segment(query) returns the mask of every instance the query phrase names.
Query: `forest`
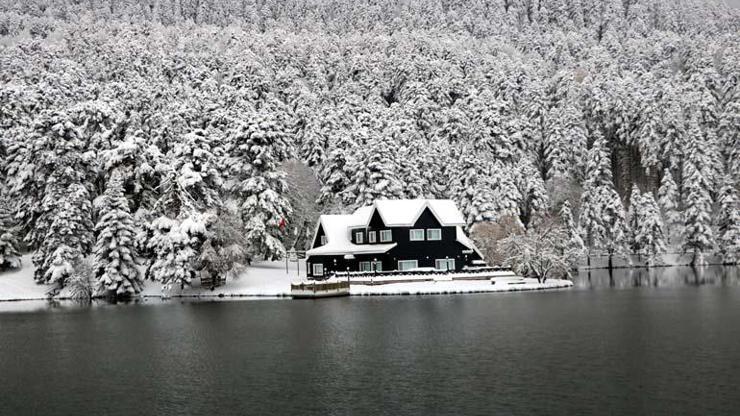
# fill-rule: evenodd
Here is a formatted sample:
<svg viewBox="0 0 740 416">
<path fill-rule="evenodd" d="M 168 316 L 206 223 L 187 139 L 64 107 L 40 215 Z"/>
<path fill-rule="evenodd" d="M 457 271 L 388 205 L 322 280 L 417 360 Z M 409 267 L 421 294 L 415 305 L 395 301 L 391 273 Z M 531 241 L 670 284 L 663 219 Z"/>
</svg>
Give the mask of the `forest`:
<svg viewBox="0 0 740 416">
<path fill-rule="evenodd" d="M 543 229 L 557 223 L 560 243 L 578 252 L 617 254 L 640 253 L 653 259 L 667 251 L 691 252 L 698 265 L 707 254 L 718 254 L 728 263 L 736 262 L 740 248 L 739 178 L 740 172 L 740 11 L 720 1 L 623 0 L 0 0 L 0 268 L 33 267 L 36 281 L 61 288 L 77 279 L 94 279 L 100 292 L 122 297 L 138 294 L 147 278 L 180 288 L 200 277 L 233 275 L 252 260 L 282 258 L 288 248 L 306 249 L 319 213 L 347 212 L 381 198 L 447 198 L 455 200 L 480 246 L 498 229 L 539 240 Z M 32 264 L 20 264 L 21 252 L 33 252 Z"/>
</svg>

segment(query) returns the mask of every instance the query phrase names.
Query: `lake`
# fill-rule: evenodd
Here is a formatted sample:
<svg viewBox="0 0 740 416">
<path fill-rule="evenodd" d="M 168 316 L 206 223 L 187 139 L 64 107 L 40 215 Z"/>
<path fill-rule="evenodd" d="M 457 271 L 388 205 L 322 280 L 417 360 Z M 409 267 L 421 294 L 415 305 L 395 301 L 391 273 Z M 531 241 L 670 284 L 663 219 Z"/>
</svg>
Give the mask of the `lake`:
<svg viewBox="0 0 740 416">
<path fill-rule="evenodd" d="M 616 270 L 611 278 L 604 269 L 578 275 L 573 289 L 549 292 L 437 296 L 341 298 L 316 301 L 272 300 L 211 302 L 150 301 L 142 304 L 43 308 L 33 311 L 0 313 L 0 415 L 72 414 L 212 415 L 233 414 L 268 415 L 293 414 L 326 415 L 538 414 L 559 415 L 591 414 L 740 415 L 740 274 L 737 267 L 708 267 L 698 274 L 687 268 Z"/>
</svg>

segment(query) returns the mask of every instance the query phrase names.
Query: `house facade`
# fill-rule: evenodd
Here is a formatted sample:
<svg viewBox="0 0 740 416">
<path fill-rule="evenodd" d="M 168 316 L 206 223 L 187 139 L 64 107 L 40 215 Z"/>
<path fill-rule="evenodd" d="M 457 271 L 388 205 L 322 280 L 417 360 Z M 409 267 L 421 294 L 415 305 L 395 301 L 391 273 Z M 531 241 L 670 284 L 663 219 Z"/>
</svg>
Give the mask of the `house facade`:
<svg viewBox="0 0 740 416">
<path fill-rule="evenodd" d="M 466 224 L 462 215 L 452 200 L 378 200 L 370 206 L 363 207 L 348 215 L 322 215 L 318 221 L 311 249 L 307 251 L 307 272 L 309 278 L 323 278 L 335 272 L 363 272 L 424 269 L 451 270 L 459 271 L 483 260 L 480 252 L 465 234 L 462 227 Z"/>
</svg>

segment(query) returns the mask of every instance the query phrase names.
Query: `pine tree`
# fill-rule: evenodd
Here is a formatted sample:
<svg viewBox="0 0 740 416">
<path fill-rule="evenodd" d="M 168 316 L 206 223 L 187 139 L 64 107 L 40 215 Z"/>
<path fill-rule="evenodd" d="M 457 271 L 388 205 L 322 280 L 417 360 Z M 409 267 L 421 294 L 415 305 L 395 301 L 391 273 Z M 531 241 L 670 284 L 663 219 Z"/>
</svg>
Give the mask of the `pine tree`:
<svg viewBox="0 0 740 416">
<path fill-rule="evenodd" d="M 38 283 L 57 284 L 57 288 L 63 288 L 77 265 L 81 261 L 83 256 L 91 251 L 93 242 L 92 233 L 93 229 L 92 218 L 92 209 L 88 192 L 84 186 L 77 184 L 70 186 L 65 194 L 59 202 L 60 207 L 53 219 L 46 234 L 46 237 L 34 255 L 32 260 L 35 266 L 35 278 Z"/>
<path fill-rule="evenodd" d="M 398 199 L 403 198 L 403 184 L 399 176 L 400 168 L 395 145 L 389 138 L 383 135 L 379 135 L 370 138 L 369 142 L 359 153 L 349 168 L 353 175 L 352 181 L 345 191 L 355 207 L 360 207 L 370 205 L 377 199 Z"/>
<path fill-rule="evenodd" d="M 664 169 L 663 174 L 658 192 L 658 203 L 665 219 L 664 223 L 667 228 L 667 243 L 675 243 L 683 233 L 682 231 L 683 225 L 682 216 L 679 210 L 678 199 L 678 188 L 674 180 L 670 169 Z"/>
<path fill-rule="evenodd" d="M 202 243 L 207 239 L 206 220 L 202 215 L 195 214 L 185 218 L 181 221 L 174 220 L 166 217 L 160 217 L 152 222 L 153 234 L 147 246 L 154 254 L 147 272 L 147 277 L 163 283 L 163 290 L 169 290 L 175 287 L 184 288 L 191 285 L 192 280 L 197 276 L 197 261 Z"/>
<path fill-rule="evenodd" d="M 497 219 L 496 207 L 494 203 L 495 197 L 489 182 L 486 177 L 482 161 L 473 154 L 463 154 L 458 167 L 459 176 L 454 183 L 452 191 L 458 207 L 462 213 L 468 226 L 481 222 L 490 221 Z"/>
<path fill-rule="evenodd" d="M 251 119 L 230 131 L 228 138 L 229 146 L 227 163 L 231 175 L 229 189 L 235 192 L 241 202 L 240 210 L 245 225 L 246 237 L 253 253 L 266 259 L 279 259 L 286 253 L 281 238 L 283 233 L 281 224 L 287 221 L 292 211 L 289 201 L 286 195 L 287 189 L 284 172 L 280 171 L 278 165 L 288 157 L 290 150 L 289 138 L 279 118 L 265 113 L 255 113 Z"/>
<path fill-rule="evenodd" d="M 712 202 L 710 194 L 710 183 L 709 160 L 696 125 L 696 120 L 692 118 L 686 145 L 683 178 L 683 186 L 685 198 L 684 205 L 684 242 L 683 246 L 684 252 L 693 252 L 692 265 L 704 265 L 704 252 L 714 247 L 714 237 L 711 225 L 711 208 Z"/>
<path fill-rule="evenodd" d="M 633 253 L 639 253 L 641 250 L 636 237 L 636 233 L 638 229 L 641 214 L 644 208 L 642 195 L 637 185 L 633 184 L 632 190 L 630 195 L 629 206 L 627 213 L 627 223 L 630 229 L 629 242 L 630 247 Z"/>
<path fill-rule="evenodd" d="M 581 236 L 581 232 L 576 224 L 574 220 L 569 201 L 565 199 L 560 211 L 560 221 L 565 230 L 568 240 L 566 247 L 568 254 L 568 261 L 572 269 L 576 268 L 581 257 L 585 251 L 585 245 Z"/>
<path fill-rule="evenodd" d="M 648 192 L 640 196 L 640 203 L 636 210 L 636 222 L 633 230 L 634 240 L 633 244 L 641 255 L 647 256 L 647 262 L 648 268 L 662 261 L 660 255 L 666 252 L 666 248 L 663 223 L 658 206 L 652 194 Z"/>
<path fill-rule="evenodd" d="M 587 176 L 582 197 L 580 223 L 589 249 L 595 248 L 605 250 L 609 256 L 609 268 L 612 269 L 612 262 L 614 254 L 626 256 L 625 247 L 628 241 L 626 215 L 620 197 L 614 188 L 609 158 L 606 149 L 606 141 L 598 134 L 589 155 L 589 159 L 587 167 Z"/>
<path fill-rule="evenodd" d="M 142 279 L 136 262 L 137 254 L 134 247 L 136 231 L 133 219 L 129 209 L 128 202 L 123 193 L 123 179 L 120 173 L 114 172 L 109 181 L 100 205 L 100 216 L 96 227 L 97 239 L 94 251 L 95 255 L 94 268 L 98 282 L 99 291 L 115 297 L 128 297 L 138 294 L 142 289 Z"/>
<path fill-rule="evenodd" d="M 5 197 L 1 193 L 0 196 L 0 229 L 0 271 L 19 268 L 21 267 L 21 257 L 18 248 L 18 240 L 16 235 L 18 230 L 13 219 L 12 213 Z"/>
<path fill-rule="evenodd" d="M 522 158 L 519 162 L 517 168 L 517 187 L 521 198 L 519 204 L 519 213 L 522 224 L 527 227 L 539 217 L 544 217 L 547 213 L 549 205 L 549 198 L 546 192 L 543 180 L 539 173 L 528 158 Z"/>
<path fill-rule="evenodd" d="M 740 207 L 738 207 L 738 199 L 732 175 L 728 173 L 724 180 L 718 197 L 719 209 L 717 216 L 719 252 L 725 264 L 732 264 L 737 263 L 740 256 Z"/>
</svg>

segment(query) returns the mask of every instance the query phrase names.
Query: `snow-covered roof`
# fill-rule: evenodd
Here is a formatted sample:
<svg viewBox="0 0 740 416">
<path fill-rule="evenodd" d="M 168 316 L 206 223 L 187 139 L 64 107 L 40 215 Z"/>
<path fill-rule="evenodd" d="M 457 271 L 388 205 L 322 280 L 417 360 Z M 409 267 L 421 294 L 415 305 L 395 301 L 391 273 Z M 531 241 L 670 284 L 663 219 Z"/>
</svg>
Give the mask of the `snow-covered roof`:
<svg viewBox="0 0 740 416">
<path fill-rule="evenodd" d="M 456 230 L 456 240 L 464 246 L 471 250 L 475 251 L 480 257 L 482 259 L 484 258 L 483 254 L 477 248 L 472 240 L 466 235 L 461 227 L 457 225 Z"/>
<path fill-rule="evenodd" d="M 465 225 L 465 221 L 461 213 L 452 200 L 418 199 L 401 199 L 397 200 L 376 200 L 372 205 L 363 207 L 356 210 L 354 214 L 356 221 L 350 227 L 366 227 L 369 223 L 372 217 L 373 212 L 377 210 L 385 225 L 390 227 L 397 226 L 412 226 L 418 219 L 426 207 L 429 208 L 442 226 L 450 226 Z"/>
<path fill-rule="evenodd" d="M 467 238 L 462 230 L 461 226 L 465 224 L 464 218 L 452 200 L 417 199 L 413 200 L 405 199 L 403 200 L 377 200 L 372 205 L 359 208 L 354 213 L 345 215 L 322 215 L 319 220 L 313 240 L 314 242 L 320 225 L 327 238 L 327 244 L 308 250 L 306 255 L 327 255 L 384 253 L 396 246 L 396 243 L 386 244 L 355 244 L 351 242 L 350 229 L 368 226 L 373 214 L 377 210 L 385 225 L 389 227 L 406 226 L 412 226 L 418 219 L 425 209 L 429 208 L 442 226 L 457 226 L 457 240 L 470 249 L 477 250 L 471 240 Z"/>
<path fill-rule="evenodd" d="M 356 212 L 348 215 L 321 215 L 319 222 L 327 238 L 327 244 L 312 249 L 307 251 L 307 256 L 316 255 L 366 254 L 384 253 L 396 246 L 396 243 L 386 244 L 353 244 L 350 240 L 350 235 L 349 228 L 357 222 Z M 313 236 L 315 241 L 316 235 Z"/>
</svg>

